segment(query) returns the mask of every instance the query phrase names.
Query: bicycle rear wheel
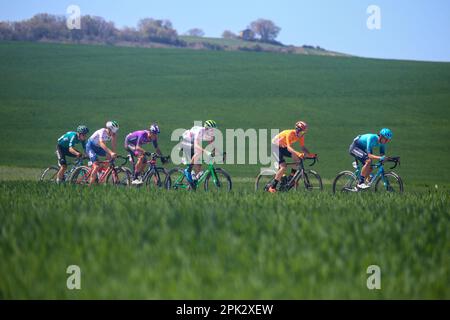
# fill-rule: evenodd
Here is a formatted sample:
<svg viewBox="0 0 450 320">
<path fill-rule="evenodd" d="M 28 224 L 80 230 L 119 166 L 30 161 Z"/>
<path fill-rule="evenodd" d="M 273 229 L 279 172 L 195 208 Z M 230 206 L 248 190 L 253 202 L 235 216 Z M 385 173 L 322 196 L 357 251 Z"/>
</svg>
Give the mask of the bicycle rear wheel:
<svg viewBox="0 0 450 320">
<path fill-rule="evenodd" d="M 224 191 L 231 191 L 232 185 L 231 178 L 229 174 L 224 170 L 220 168 L 216 168 L 215 171 L 216 175 L 216 179 L 215 180 L 209 172 L 207 178 L 206 176 L 204 187 L 205 191 L 217 192 Z"/>
<path fill-rule="evenodd" d="M 380 175 L 375 184 L 375 192 L 401 193 L 403 192 L 403 183 L 400 177 L 396 173 L 392 172 L 389 172 L 384 174 L 384 182 Z"/>
<path fill-rule="evenodd" d="M 273 181 L 274 177 L 274 175 L 273 173 L 269 174 L 265 174 L 261 173 L 256 177 L 255 184 L 255 191 L 260 192 L 266 192 L 268 189 L 269 184 Z"/>
<path fill-rule="evenodd" d="M 80 166 L 73 171 L 68 180 L 70 183 L 84 185 L 89 184 L 89 181 L 90 171 L 89 167 L 84 166 Z"/>
<path fill-rule="evenodd" d="M 46 168 L 41 175 L 39 179 L 40 182 L 55 182 L 57 178 L 57 174 L 59 170 L 59 168 L 55 166 L 51 166 L 51 167 Z"/>
<path fill-rule="evenodd" d="M 348 171 L 343 171 L 337 175 L 333 182 L 333 193 L 337 193 L 342 192 L 342 193 L 351 192 L 356 192 L 358 191 L 357 186 L 357 179 L 356 175 L 352 172 Z"/>
<path fill-rule="evenodd" d="M 191 187 L 184 174 L 184 170 L 181 168 L 174 168 L 170 170 L 169 169 L 167 178 L 165 182 L 167 190 L 176 190 L 191 189 Z"/>
</svg>

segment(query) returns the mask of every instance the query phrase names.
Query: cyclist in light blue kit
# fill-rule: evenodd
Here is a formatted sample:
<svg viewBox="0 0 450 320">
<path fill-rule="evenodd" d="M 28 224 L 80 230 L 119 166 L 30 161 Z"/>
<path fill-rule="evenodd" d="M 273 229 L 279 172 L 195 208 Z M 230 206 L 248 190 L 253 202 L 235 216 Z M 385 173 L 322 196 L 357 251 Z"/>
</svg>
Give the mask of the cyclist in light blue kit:
<svg viewBox="0 0 450 320">
<path fill-rule="evenodd" d="M 386 144 L 392 139 L 393 135 L 391 130 L 387 128 L 382 128 L 378 134 L 366 134 L 360 135 L 355 138 L 350 146 L 349 151 L 350 155 L 356 158 L 364 164 L 361 171 L 360 180 L 357 187 L 361 189 L 366 189 L 371 186 L 365 183 L 367 177 L 369 177 L 372 170 L 371 164 L 373 159 L 374 160 L 384 161 L 386 157 L 385 158 Z M 379 146 L 380 156 L 373 154 L 373 149 Z"/>
</svg>

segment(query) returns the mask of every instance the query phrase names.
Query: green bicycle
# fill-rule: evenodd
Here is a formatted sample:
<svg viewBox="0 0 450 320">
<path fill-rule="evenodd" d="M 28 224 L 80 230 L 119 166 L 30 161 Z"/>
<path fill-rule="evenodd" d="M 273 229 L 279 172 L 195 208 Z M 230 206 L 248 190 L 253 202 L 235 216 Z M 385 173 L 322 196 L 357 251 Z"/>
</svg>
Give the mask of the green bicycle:
<svg viewBox="0 0 450 320">
<path fill-rule="evenodd" d="M 184 168 L 178 167 L 169 170 L 166 182 L 166 188 L 169 190 L 180 190 L 184 189 L 189 190 L 197 190 L 200 185 L 204 182 L 204 190 L 207 191 L 217 192 L 224 191 L 231 191 L 232 187 L 232 183 L 230 175 L 223 169 L 214 166 L 214 158 L 212 155 L 207 164 L 207 168 L 201 173 L 200 177 L 194 180 L 192 184 L 188 182 L 184 172 Z M 223 156 L 225 157 L 225 152 Z"/>
</svg>

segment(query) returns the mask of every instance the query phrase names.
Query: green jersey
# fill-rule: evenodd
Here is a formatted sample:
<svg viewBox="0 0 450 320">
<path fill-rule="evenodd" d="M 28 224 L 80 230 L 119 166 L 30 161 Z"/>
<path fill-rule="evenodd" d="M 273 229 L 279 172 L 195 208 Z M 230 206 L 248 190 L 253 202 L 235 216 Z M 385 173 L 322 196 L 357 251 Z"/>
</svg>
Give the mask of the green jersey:
<svg viewBox="0 0 450 320">
<path fill-rule="evenodd" d="M 67 133 L 61 136 L 58 140 L 58 145 L 62 147 L 67 149 L 79 143 L 81 143 L 84 150 L 86 146 L 86 142 L 84 141 L 80 141 L 77 136 L 77 133 L 75 132 L 67 132 Z"/>
</svg>

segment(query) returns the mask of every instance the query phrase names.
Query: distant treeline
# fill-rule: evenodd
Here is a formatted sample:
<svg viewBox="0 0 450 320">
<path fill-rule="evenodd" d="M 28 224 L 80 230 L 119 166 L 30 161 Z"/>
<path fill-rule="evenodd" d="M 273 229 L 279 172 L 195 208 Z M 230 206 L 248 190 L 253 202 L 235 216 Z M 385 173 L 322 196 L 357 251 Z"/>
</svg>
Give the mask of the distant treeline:
<svg viewBox="0 0 450 320">
<path fill-rule="evenodd" d="M 310 46 L 297 47 L 293 46 L 286 46 L 275 40 L 281 29 L 270 20 L 260 19 L 254 21 L 245 29 L 238 34 L 232 32 L 228 30 L 224 31 L 222 35 L 223 39 L 239 39 L 244 41 L 248 44 L 222 44 L 211 42 L 206 39 L 202 39 L 204 32 L 200 29 L 196 28 L 189 30 L 187 34 L 198 38 L 198 41 L 185 41 L 174 28 L 171 21 L 151 18 L 145 18 L 138 21 L 137 27 L 131 27 L 117 28 L 114 23 L 101 17 L 88 15 L 80 16 L 80 29 L 69 29 L 67 25 L 67 18 L 62 15 L 54 15 L 43 13 L 36 15 L 29 19 L 15 22 L 0 21 L 0 40 L 15 41 L 38 41 L 61 42 L 92 43 L 119 45 L 147 46 L 154 47 L 167 46 L 186 47 L 195 49 L 220 50 L 265 51 L 291 53 L 306 53 L 305 49 L 313 49 L 327 53 L 323 48 Z M 273 46 L 263 46 L 268 43 Z"/>
<path fill-rule="evenodd" d="M 146 43 L 153 42 L 174 45 L 183 45 L 170 21 L 147 18 L 139 20 L 137 28 L 132 28 L 126 27 L 118 30 L 113 22 L 107 21 L 101 17 L 86 15 L 81 17 L 81 29 L 69 29 L 66 24 L 66 17 L 48 14 L 38 14 L 27 20 L 16 22 L 0 22 L 0 40 L 14 40 L 37 41 L 43 40 L 70 41 L 78 42 L 83 41 L 106 43 L 114 44 L 121 41 L 141 43 Z"/>
</svg>

